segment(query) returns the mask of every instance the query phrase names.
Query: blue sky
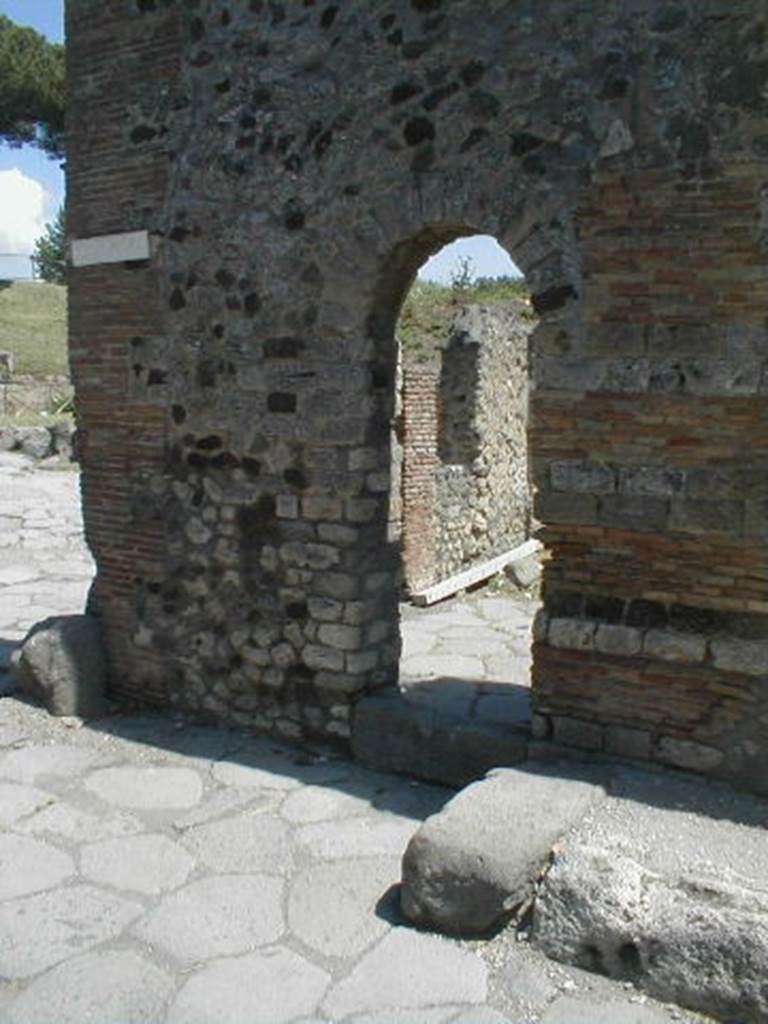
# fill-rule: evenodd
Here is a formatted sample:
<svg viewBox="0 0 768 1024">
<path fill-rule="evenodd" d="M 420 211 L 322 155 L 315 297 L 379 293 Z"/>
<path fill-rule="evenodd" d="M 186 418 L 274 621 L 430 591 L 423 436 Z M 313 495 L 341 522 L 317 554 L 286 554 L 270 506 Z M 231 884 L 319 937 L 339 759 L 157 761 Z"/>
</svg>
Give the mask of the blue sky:
<svg viewBox="0 0 768 1024">
<path fill-rule="evenodd" d="M 53 220 L 64 195 L 64 178 L 60 162 L 49 158 L 34 147 L 13 148 L 0 142 L 0 254 L 15 252 L 28 253 L 47 222 Z M 31 26 L 52 41 L 63 42 L 63 0 L 0 0 L 0 12 L 19 24 Z M 30 272 L 28 259 L 2 256 L 0 260 L 0 276 L 28 276 Z"/>
<path fill-rule="evenodd" d="M 65 189 L 63 171 L 58 161 L 50 159 L 33 147 L 12 148 L 0 143 L 0 276 L 26 276 L 29 272 L 29 263 L 24 257 L 12 259 L 1 254 L 13 252 L 28 253 L 47 222 L 51 221 L 63 199 Z M 418 275 L 423 278 L 448 282 L 459 269 L 461 258 L 469 258 L 474 276 L 498 276 L 519 273 L 505 251 L 489 236 L 475 236 L 459 240 L 444 249 L 424 265 Z M 0 12 L 19 24 L 30 26 L 54 42 L 63 42 L 63 0 L 0 0 Z"/>
</svg>

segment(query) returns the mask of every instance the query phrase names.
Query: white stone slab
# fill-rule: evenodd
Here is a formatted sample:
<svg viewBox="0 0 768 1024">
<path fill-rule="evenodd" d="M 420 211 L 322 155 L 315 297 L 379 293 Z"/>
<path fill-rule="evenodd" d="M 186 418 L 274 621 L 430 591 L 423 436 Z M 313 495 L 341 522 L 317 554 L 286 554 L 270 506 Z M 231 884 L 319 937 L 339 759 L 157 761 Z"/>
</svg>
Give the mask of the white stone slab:
<svg viewBox="0 0 768 1024">
<path fill-rule="evenodd" d="M 509 565 L 533 554 L 541 549 L 541 543 L 532 538 L 513 549 L 461 572 L 422 591 L 412 595 L 413 602 L 417 605 L 430 605 L 461 590 L 465 589 L 500 572 Z"/>
<path fill-rule="evenodd" d="M 149 233 L 145 230 L 75 239 L 71 240 L 71 259 L 73 266 L 79 267 L 150 259 Z"/>
</svg>

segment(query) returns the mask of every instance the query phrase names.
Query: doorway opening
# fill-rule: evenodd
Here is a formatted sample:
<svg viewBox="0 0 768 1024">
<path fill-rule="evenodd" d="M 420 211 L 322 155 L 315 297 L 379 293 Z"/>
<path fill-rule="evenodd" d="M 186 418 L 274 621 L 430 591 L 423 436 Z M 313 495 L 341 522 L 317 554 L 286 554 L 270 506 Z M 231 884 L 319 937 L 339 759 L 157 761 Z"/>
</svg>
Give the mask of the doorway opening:
<svg viewBox="0 0 768 1024">
<path fill-rule="evenodd" d="M 472 236 L 447 245 L 423 265 L 403 303 L 397 325 L 398 363 L 395 415 L 392 433 L 392 482 L 389 536 L 400 543 L 402 573 L 400 687 L 406 699 L 454 718 L 527 731 L 530 721 L 530 659 L 532 620 L 537 609 L 538 557 L 533 533 L 527 438 L 529 375 L 529 337 L 537 322 L 523 277 L 506 252 L 489 236 Z"/>
</svg>

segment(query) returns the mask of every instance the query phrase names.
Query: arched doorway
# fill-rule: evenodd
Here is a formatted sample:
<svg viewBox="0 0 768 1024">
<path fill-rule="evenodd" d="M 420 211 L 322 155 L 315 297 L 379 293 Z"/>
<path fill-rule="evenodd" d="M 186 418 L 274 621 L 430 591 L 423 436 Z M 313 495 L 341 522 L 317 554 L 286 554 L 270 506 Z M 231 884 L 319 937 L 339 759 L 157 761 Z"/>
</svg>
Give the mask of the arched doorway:
<svg viewBox="0 0 768 1024">
<path fill-rule="evenodd" d="M 386 764 L 450 781 L 459 780 L 453 764 L 441 763 L 441 745 L 447 730 L 476 737 L 486 732 L 494 760 L 507 764 L 519 759 L 516 740 L 529 736 L 531 716 L 530 671 L 532 625 L 538 607 L 539 549 L 534 533 L 527 433 L 530 372 L 530 337 L 538 321 L 522 273 L 492 236 L 470 234 L 442 247 L 419 268 L 401 304 L 394 331 L 397 355 L 393 405 L 388 541 L 399 550 L 402 571 L 399 616 L 398 708 L 393 711 L 401 726 L 387 728 L 388 735 L 409 733 L 402 720 L 410 717 L 430 750 L 427 766 L 420 765 L 413 748 L 397 763 L 398 741 L 390 742 Z M 424 736 L 424 716 L 431 720 L 431 736 Z"/>
</svg>

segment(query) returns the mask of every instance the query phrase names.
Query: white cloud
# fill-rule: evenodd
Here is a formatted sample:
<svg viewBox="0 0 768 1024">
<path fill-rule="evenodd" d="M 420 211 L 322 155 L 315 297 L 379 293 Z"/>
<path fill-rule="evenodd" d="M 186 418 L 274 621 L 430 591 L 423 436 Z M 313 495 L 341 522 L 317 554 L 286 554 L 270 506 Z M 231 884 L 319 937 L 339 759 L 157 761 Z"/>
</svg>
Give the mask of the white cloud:
<svg viewBox="0 0 768 1024">
<path fill-rule="evenodd" d="M 31 253 L 36 240 L 44 231 L 46 219 L 46 203 L 49 198 L 42 184 L 35 179 L 27 176 L 17 168 L 0 171 L 0 253 Z"/>
</svg>

